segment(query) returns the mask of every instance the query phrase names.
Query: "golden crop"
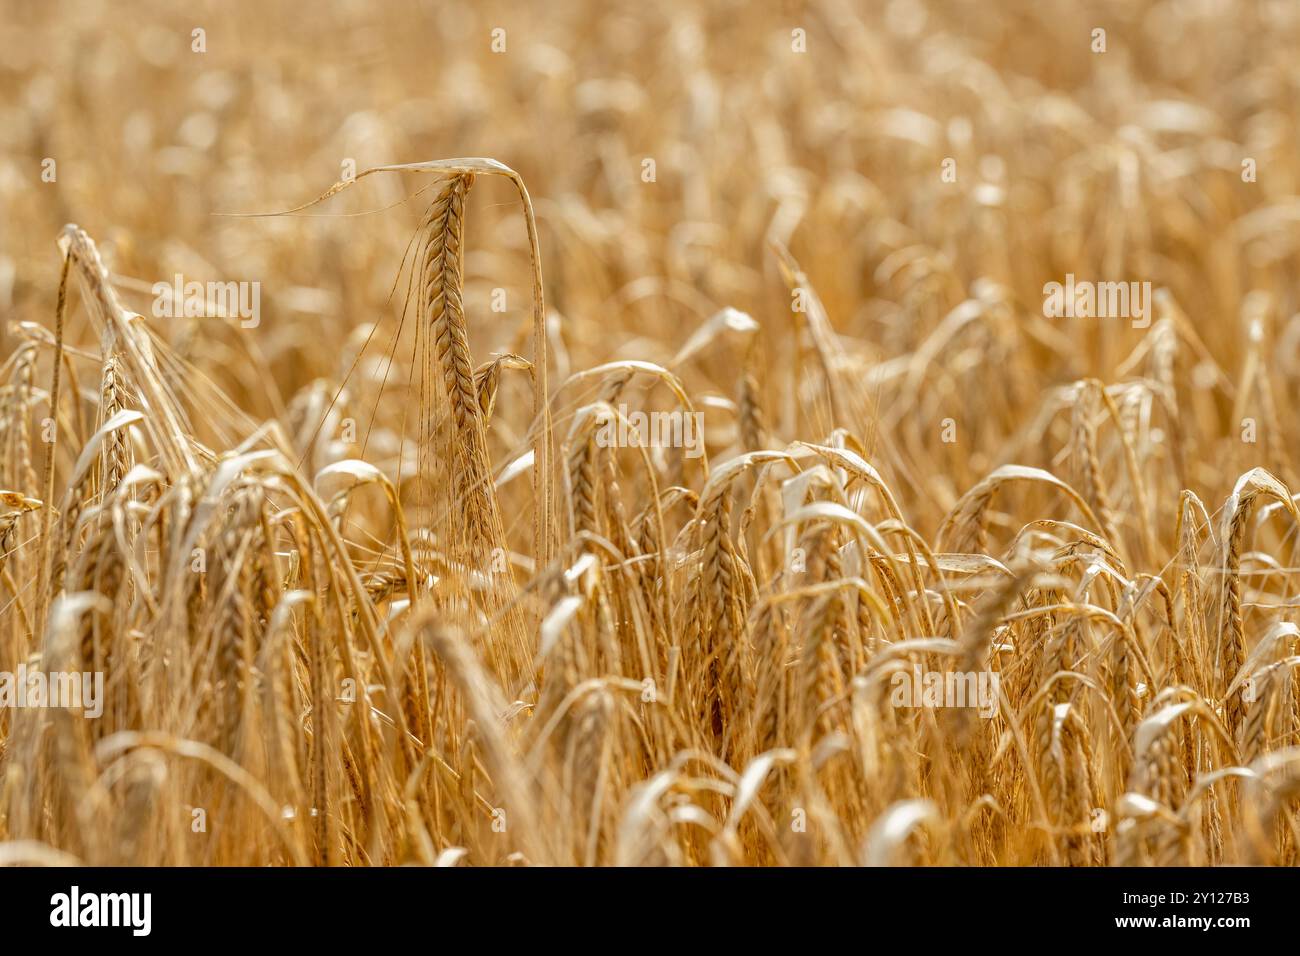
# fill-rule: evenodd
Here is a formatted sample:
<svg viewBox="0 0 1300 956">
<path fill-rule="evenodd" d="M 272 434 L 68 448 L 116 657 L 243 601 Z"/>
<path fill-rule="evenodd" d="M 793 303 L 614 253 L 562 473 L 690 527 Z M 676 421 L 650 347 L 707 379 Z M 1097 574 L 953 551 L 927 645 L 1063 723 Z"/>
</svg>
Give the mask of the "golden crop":
<svg viewBox="0 0 1300 956">
<path fill-rule="evenodd" d="M 1300 9 L 1292 2 L 963 0 L 470 3 L 3 3 L 0 78 L 0 863 L 465 865 L 1214 864 L 1300 862 L 1300 630 L 1296 625 L 1300 353 Z M 103 678 L 100 717 L 52 699 Z"/>
</svg>

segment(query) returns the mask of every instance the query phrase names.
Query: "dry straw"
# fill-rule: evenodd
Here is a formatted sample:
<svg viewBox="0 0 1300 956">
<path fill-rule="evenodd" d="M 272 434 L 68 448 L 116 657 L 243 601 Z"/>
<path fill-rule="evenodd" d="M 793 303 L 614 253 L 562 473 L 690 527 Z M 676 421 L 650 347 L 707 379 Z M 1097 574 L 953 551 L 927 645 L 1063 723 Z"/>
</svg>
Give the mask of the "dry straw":
<svg viewBox="0 0 1300 956">
<path fill-rule="evenodd" d="M 1113 11 L 1109 54 L 1091 52 L 1069 3 L 1012 0 L 975 22 L 932 4 L 919 31 L 891 5 L 817 3 L 801 54 L 780 14 L 763 8 L 724 29 L 681 4 L 613 16 L 595 1 L 567 0 L 563 12 L 519 10 L 504 57 L 468 40 L 492 29 L 475 6 L 433 23 L 377 10 L 366 27 L 386 53 L 339 90 L 328 64 L 356 61 L 355 35 L 326 3 L 311 58 L 277 76 L 275 98 L 230 96 L 229 76 L 261 76 L 268 51 L 254 35 L 218 75 L 166 55 L 116 59 L 104 90 L 67 87 L 84 65 L 42 8 L 23 21 L 40 54 L 6 61 L 0 83 L 25 108 L 5 132 L 20 171 L 59 153 L 56 183 L 0 175 L 0 198 L 14 227 L 0 244 L 0 672 L 102 672 L 103 716 L 84 720 L 76 708 L 0 706 L 0 865 L 1167 865 L 1300 863 L 1300 633 L 1296 622 L 1299 429 L 1285 412 L 1300 376 L 1294 157 L 1282 149 L 1296 118 L 1285 69 L 1300 41 L 1300 18 L 1282 6 L 1144 5 Z M 176 276 L 260 282 L 261 324 L 171 313 L 151 289 Z M 1044 283 L 1151 281 L 1142 315 L 1058 319 L 1043 309 Z M 314 201 L 268 216 L 223 215 L 318 193 L 340 152 L 396 155 L 422 142 L 436 156 L 485 142 L 501 155 L 353 168 Z M 178 133 L 165 146 L 128 107 L 147 88 Z M 649 440 L 650 424 L 703 420 L 699 446 Z M 133 45 L 127 26 L 90 11 L 88 30 Z M 301 24 L 260 8 L 273 36 L 301 36 Z"/>
</svg>

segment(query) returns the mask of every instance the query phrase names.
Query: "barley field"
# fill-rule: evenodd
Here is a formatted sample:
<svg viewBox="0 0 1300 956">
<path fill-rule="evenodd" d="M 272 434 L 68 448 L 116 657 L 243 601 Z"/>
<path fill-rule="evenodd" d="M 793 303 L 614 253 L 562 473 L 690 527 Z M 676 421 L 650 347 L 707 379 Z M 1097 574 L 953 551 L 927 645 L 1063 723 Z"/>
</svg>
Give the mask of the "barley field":
<svg viewBox="0 0 1300 956">
<path fill-rule="evenodd" d="M 1300 863 L 1300 422 L 1300 7 L 1286 0 L 642 2 L 143 2 L 0 0 L 0 864 L 457 866 L 1208 865 Z"/>
</svg>

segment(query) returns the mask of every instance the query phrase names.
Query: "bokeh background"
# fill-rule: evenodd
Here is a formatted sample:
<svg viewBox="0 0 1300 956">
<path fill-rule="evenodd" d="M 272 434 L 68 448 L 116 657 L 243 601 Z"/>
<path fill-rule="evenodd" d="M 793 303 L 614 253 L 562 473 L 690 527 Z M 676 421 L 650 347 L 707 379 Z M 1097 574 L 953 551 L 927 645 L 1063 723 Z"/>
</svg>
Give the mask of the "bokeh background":
<svg viewBox="0 0 1300 956">
<path fill-rule="evenodd" d="M 186 350 L 254 419 L 282 412 L 314 380 L 340 381 L 356 328 L 393 318 L 392 281 L 425 202 L 405 201 L 429 183 L 418 176 L 368 178 L 360 188 L 296 217 L 239 220 L 219 214 L 283 210 L 322 193 L 350 158 L 358 167 L 457 156 L 493 156 L 520 171 L 537 204 L 549 305 L 557 315 L 560 372 L 617 357 L 668 359 L 705 317 L 726 304 L 753 314 L 768 330 L 764 383 L 789 433 L 808 412 L 780 399 L 799 385 L 783 376 L 782 353 L 798 346 L 771 241 L 785 243 L 809 275 L 849 353 L 879 397 L 888 454 L 913 488 L 946 503 L 1008 452 L 1042 386 L 1112 373 L 1142 338 L 1137 330 L 1041 320 L 1042 283 L 1077 276 L 1166 286 L 1205 344 L 1203 358 L 1231 371 L 1243 339 L 1240 311 L 1247 290 L 1270 294 L 1268 334 L 1288 372 L 1296 363 L 1297 97 L 1300 8 L 1289 2 L 925 2 L 921 0 L 747 4 L 352 2 L 75 3 L 3 0 L 0 50 L 0 355 L 12 349 L 11 322 L 46 320 L 58 275 L 57 230 L 74 221 L 96 238 L 131 307 L 148 314 L 147 284 L 173 277 L 263 282 L 264 324 L 255 336 L 208 328 Z M 505 184 L 489 182 L 472 191 L 466 294 L 477 355 L 518 348 L 527 326 L 527 269 L 517 201 Z M 1009 318 L 930 338 L 956 304 L 981 294 L 1005 304 Z M 928 340 L 945 373 L 916 395 L 900 371 Z M 698 387 L 732 390 L 727 357 L 720 369 L 700 362 Z M 938 442 L 937 422 L 952 416 L 968 440 L 957 453 Z M 491 289 L 507 288 L 507 312 L 489 311 Z M 983 394 L 978 417 L 964 414 L 972 388 Z M 57 183 L 41 181 L 43 159 L 57 162 Z M 1241 181 L 1245 157 L 1257 163 L 1257 182 Z M 656 161 L 656 182 L 642 182 L 643 159 Z M 206 53 L 192 51 L 192 30 L 205 30 Z M 944 159 L 955 159 L 956 182 L 941 181 Z M 1093 52 L 1095 28 L 1106 30 L 1106 52 Z M 493 29 L 504 29 L 505 52 L 493 52 Z M 946 467 L 918 469 L 923 455 Z"/>
</svg>

